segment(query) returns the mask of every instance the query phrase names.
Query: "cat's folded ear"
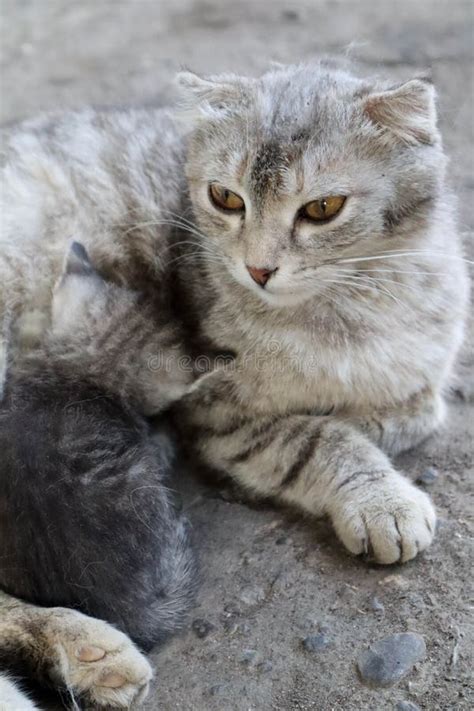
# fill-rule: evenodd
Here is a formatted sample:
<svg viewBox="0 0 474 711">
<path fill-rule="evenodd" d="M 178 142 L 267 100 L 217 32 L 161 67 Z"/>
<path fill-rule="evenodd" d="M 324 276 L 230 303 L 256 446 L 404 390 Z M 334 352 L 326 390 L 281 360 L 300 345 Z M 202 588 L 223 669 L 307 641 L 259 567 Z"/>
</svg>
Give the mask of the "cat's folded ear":
<svg viewBox="0 0 474 711">
<path fill-rule="evenodd" d="M 370 94 L 363 99 L 363 108 L 365 116 L 382 131 L 384 136 L 409 144 L 433 144 L 439 139 L 439 135 L 436 124 L 437 119 L 435 102 L 436 96 L 435 88 L 429 80 L 420 78 L 411 80 L 397 87 Z"/>
<path fill-rule="evenodd" d="M 175 81 L 180 97 L 180 107 L 182 115 L 187 118 L 202 119 L 216 119 L 223 118 L 244 102 L 251 84 L 251 80 L 232 74 L 225 74 L 203 78 L 190 71 L 182 71 L 177 74 Z"/>
</svg>

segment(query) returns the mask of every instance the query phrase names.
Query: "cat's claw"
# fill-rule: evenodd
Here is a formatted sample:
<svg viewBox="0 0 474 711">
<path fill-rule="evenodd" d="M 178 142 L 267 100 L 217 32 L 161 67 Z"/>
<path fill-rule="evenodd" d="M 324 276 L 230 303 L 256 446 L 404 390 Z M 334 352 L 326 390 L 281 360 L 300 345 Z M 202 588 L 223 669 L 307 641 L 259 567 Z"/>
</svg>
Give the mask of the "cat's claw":
<svg viewBox="0 0 474 711">
<path fill-rule="evenodd" d="M 63 610 L 60 615 L 52 615 L 46 632 L 48 641 L 52 648 L 52 656 L 55 662 L 52 674 L 57 683 L 68 688 L 72 694 L 83 698 L 88 708 L 133 708 L 146 698 L 152 673 L 149 663 L 127 636 L 105 622 L 94 619 L 72 610 Z"/>
<path fill-rule="evenodd" d="M 436 520 L 435 510 L 427 494 L 417 488 L 410 482 L 396 473 L 391 473 L 370 490 L 353 492 L 352 500 L 339 507 L 332 519 L 337 534 L 348 550 L 357 555 L 365 553 L 381 564 L 390 564 L 409 561 L 431 544 L 434 536 Z"/>
</svg>

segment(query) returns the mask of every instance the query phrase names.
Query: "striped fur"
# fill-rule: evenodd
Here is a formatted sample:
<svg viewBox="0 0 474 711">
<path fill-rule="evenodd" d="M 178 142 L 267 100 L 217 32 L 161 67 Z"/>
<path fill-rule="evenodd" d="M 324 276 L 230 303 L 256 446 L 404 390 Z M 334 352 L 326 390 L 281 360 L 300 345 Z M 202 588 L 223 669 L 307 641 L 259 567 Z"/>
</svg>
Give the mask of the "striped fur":
<svg viewBox="0 0 474 711">
<path fill-rule="evenodd" d="M 352 553 L 371 552 L 380 563 L 410 560 L 433 539 L 435 513 L 429 498 L 395 470 L 388 457 L 416 445 L 441 425 L 446 413 L 442 395 L 462 339 L 469 288 L 454 218 L 453 198 L 446 183 L 446 161 L 436 123 L 434 88 L 418 79 L 393 88 L 393 82 L 358 78 L 346 71 L 320 62 L 273 69 L 257 79 L 229 75 L 202 79 L 188 72 L 179 78 L 183 99 L 179 122 L 171 111 L 86 112 L 25 122 L 6 136 L 0 260 L 0 305 L 4 323 L 13 314 L 13 340 L 31 342 L 43 319 L 71 237 L 84 243 L 102 272 L 118 283 L 140 289 L 148 295 L 165 294 L 166 311 L 173 323 L 182 325 L 182 349 L 192 357 L 229 352 L 236 358 L 223 377 L 186 397 L 175 409 L 175 422 L 206 464 L 229 473 L 242 487 L 263 496 L 272 496 L 312 515 L 328 514 L 340 539 Z M 300 219 L 303 204 L 332 193 L 347 196 L 339 216 L 318 226 Z M 215 181 L 242 196 L 247 210 L 237 216 L 216 210 L 209 200 L 209 183 Z M 276 270 L 264 290 L 252 281 L 245 265 Z M 135 365 L 125 358 L 123 372 Z"/>
</svg>

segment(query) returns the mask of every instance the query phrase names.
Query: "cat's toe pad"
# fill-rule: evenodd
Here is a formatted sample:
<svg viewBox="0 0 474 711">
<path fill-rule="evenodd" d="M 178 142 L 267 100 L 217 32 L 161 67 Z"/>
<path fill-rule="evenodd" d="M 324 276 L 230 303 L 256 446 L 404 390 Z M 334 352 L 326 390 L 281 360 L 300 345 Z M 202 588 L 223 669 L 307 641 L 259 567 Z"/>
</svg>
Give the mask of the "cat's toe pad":
<svg viewBox="0 0 474 711">
<path fill-rule="evenodd" d="M 405 479 L 397 475 L 382 482 L 369 492 L 356 492 L 352 501 L 347 503 L 333 520 L 338 536 L 351 552 L 357 554 L 367 554 L 379 563 L 386 564 L 409 561 L 431 544 L 434 536 L 436 517 L 433 506 L 428 496 Z"/>
<path fill-rule="evenodd" d="M 104 657 L 106 653 L 105 649 L 91 645 L 86 645 L 77 650 L 76 655 L 79 661 L 84 662 L 93 662 L 98 661 Z"/>
<path fill-rule="evenodd" d="M 55 656 L 58 661 L 55 673 L 60 683 L 67 686 L 73 694 L 83 697 L 88 704 L 95 708 L 105 706 L 113 708 L 132 708 L 143 700 L 147 694 L 152 672 L 149 663 L 127 636 L 123 634 L 107 623 L 71 610 L 65 610 L 62 616 L 48 633 L 55 650 Z"/>
</svg>

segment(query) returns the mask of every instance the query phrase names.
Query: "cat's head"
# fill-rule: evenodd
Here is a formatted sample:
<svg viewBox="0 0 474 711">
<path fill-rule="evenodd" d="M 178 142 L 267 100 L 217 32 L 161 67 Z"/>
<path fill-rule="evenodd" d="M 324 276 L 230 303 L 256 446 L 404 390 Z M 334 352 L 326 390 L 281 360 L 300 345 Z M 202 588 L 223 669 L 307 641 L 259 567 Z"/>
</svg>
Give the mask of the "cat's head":
<svg viewBox="0 0 474 711">
<path fill-rule="evenodd" d="M 183 98 L 184 118 L 190 122 L 187 175 L 196 221 L 217 255 L 214 261 L 224 265 L 236 280 L 271 305 L 279 307 L 295 304 L 321 292 L 331 280 L 337 281 L 339 268 L 333 262 L 343 258 L 370 255 L 400 247 L 401 241 L 426 226 L 441 185 L 445 161 L 436 122 L 435 91 L 429 80 L 415 79 L 396 86 L 356 78 L 342 70 L 320 63 L 276 68 L 257 79 L 228 75 L 201 78 L 187 71 L 177 76 Z"/>
<path fill-rule="evenodd" d="M 53 361 L 65 363 L 70 372 L 94 381 L 99 386 L 133 400 L 148 415 L 156 414 L 192 390 L 197 377 L 185 355 L 178 331 L 163 314 L 157 314 L 153 305 L 139 293 L 106 280 L 95 267 L 82 244 L 73 242 L 67 253 L 62 274 L 54 288 L 51 313 L 51 325 L 47 338 L 48 354 Z"/>
</svg>

